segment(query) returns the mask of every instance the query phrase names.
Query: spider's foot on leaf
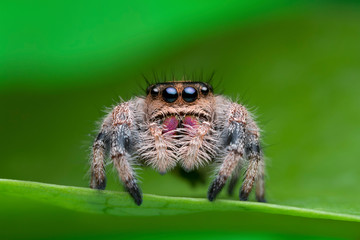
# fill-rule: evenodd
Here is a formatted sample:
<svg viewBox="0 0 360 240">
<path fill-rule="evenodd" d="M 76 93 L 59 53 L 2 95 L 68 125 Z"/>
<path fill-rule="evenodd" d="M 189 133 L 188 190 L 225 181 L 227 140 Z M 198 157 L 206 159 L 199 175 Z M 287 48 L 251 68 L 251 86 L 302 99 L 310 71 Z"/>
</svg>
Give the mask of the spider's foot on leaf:
<svg viewBox="0 0 360 240">
<path fill-rule="evenodd" d="M 213 182 L 210 186 L 208 192 L 208 196 L 209 201 L 214 201 L 219 192 L 221 191 L 224 186 L 226 182 L 226 178 L 223 176 L 218 176 Z"/>
<path fill-rule="evenodd" d="M 103 190 L 106 188 L 106 178 L 102 179 L 97 179 L 93 178 L 90 184 L 90 188 L 94 189 Z"/>
<path fill-rule="evenodd" d="M 259 197 L 256 198 L 258 202 L 266 203 L 267 201 L 264 197 L 258 198 Z"/>
<path fill-rule="evenodd" d="M 249 193 L 244 191 L 241 191 L 239 197 L 241 202 L 242 201 L 247 201 L 248 199 Z"/>
<path fill-rule="evenodd" d="M 142 203 L 142 193 L 141 191 L 136 184 L 134 185 L 126 188 L 127 191 L 131 196 L 134 200 L 134 201 L 139 207 Z"/>
</svg>

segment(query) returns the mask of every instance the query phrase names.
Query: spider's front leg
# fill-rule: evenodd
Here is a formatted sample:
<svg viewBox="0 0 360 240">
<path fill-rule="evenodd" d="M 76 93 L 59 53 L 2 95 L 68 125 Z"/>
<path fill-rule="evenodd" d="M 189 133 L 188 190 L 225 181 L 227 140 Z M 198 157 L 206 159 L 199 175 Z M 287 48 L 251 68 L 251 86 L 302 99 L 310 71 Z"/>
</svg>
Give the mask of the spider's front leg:
<svg viewBox="0 0 360 240">
<path fill-rule="evenodd" d="M 131 146 L 134 145 L 134 136 L 131 136 L 130 128 L 135 124 L 135 120 L 133 114 L 130 110 L 129 106 L 129 102 L 125 102 L 115 107 L 113 111 L 113 132 L 111 140 L 111 147 L 110 152 L 111 158 L 126 189 L 132 197 L 137 205 L 141 205 L 142 201 L 142 194 L 140 189 L 137 184 L 135 173 L 130 163 L 131 159 Z"/>
<path fill-rule="evenodd" d="M 137 181 L 135 177 L 135 173 L 131 165 L 132 155 L 132 151 L 131 147 L 134 143 L 134 138 L 131 134 L 131 127 L 135 124 L 133 115 L 129 107 L 129 102 L 125 102 L 117 106 L 116 106 L 109 117 L 111 118 L 111 126 L 109 127 L 108 134 L 110 142 L 110 155 L 114 165 L 118 172 L 119 176 L 125 187 L 138 206 L 142 203 L 142 194 L 140 189 L 137 184 Z M 99 170 L 101 165 L 102 172 L 104 172 L 103 168 L 104 152 L 105 147 L 94 144 L 94 152 L 100 152 L 101 158 L 97 158 L 95 154 L 92 166 L 92 173 L 91 188 L 104 189 L 105 185 L 101 187 L 95 183 L 101 182 L 102 175 L 93 174 Z M 99 135 L 101 137 L 101 131 Z"/>
<path fill-rule="evenodd" d="M 233 178 L 230 184 L 229 192 L 231 192 L 237 180 L 243 158 L 248 159 L 248 165 L 240 193 L 240 200 L 246 201 L 253 187 L 255 181 L 257 182 L 256 191 L 256 197 L 258 202 L 265 202 L 264 179 L 264 162 L 259 140 L 260 136 L 259 129 L 250 115 L 244 107 L 235 103 L 231 103 L 229 109 L 230 116 L 224 126 L 226 138 L 226 147 L 224 155 L 222 158 L 220 169 L 216 178 L 211 185 L 208 192 L 208 200 L 213 201 L 218 193 L 222 190 L 228 178 L 232 176 Z"/>
<path fill-rule="evenodd" d="M 245 152 L 245 148 L 244 144 L 245 140 L 245 116 L 246 112 L 244 108 L 240 105 L 233 103 L 230 107 L 230 116 L 225 124 L 225 129 L 222 135 L 225 135 L 225 146 L 226 144 L 225 150 L 221 157 L 221 163 L 220 168 L 215 179 L 210 186 L 208 192 L 208 198 L 211 202 L 216 198 L 217 194 L 221 191 L 225 184 L 228 179 L 233 175 L 241 161 L 243 157 Z"/>
</svg>

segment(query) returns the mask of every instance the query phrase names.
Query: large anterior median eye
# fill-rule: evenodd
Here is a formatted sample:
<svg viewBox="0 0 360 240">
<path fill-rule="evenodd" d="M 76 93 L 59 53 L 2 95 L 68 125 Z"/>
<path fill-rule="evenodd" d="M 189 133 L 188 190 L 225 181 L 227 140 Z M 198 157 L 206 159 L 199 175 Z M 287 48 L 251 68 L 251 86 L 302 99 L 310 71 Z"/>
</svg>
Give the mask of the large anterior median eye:
<svg viewBox="0 0 360 240">
<path fill-rule="evenodd" d="M 196 100 L 198 95 L 197 90 L 195 88 L 191 87 L 185 87 L 182 93 L 182 97 L 184 100 L 184 101 L 188 102 L 192 102 Z"/>
<path fill-rule="evenodd" d="M 173 87 L 169 87 L 165 89 L 164 89 L 162 93 L 162 96 L 165 101 L 169 103 L 175 102 L 177 100 L 178 96 L 177 90 Z"/>
</svg>

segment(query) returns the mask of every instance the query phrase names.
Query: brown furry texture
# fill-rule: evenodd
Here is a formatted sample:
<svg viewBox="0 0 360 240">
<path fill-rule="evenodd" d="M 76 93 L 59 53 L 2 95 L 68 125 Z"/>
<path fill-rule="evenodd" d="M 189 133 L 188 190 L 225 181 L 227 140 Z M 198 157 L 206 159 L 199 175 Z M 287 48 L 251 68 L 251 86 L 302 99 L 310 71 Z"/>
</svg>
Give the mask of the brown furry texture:
<svg viewBox="0 0 360 240">
<path fill-rule="evenodd" d="M 187 172 L 215 162 L 219 164 L 215 179 L 209 188 L 208 197 L 210 201 L 214 200 L 229 178 L 233 178 L 231 185 L 235 186 L 241 167 L 246 166 L 245 176 L 240 193 L 240 199 L 246 201 L 256 181 L 256 197 L 258 201 L 265 201 L 264 178 L 264 162 L 260 144 L 260 131 L 252 117 L 245 107 L 221 95 L 214 95 L 209 84 L 200 82 L 174 81 L 149 86 L 146 98 L 136 97 L 115 107 L 105 119 L 99 134 L 93 146 L 93 154 L 91 188 L 105 189 L 104 155 L 108 145 L 111 158 L 123 183 L 138 205 L 142 202 L 141 192 L 138 186 L 133 167 L 135 163 L 148 165 L 163 174 L 179 165 Z M 170 101 L 163 92 L 170 87 L 176 90 L 177 95 Z M 186 86 L 197 92 L 187 99 L 183 96 Z M 173 120 L 169 129 L 167 124 L 166 119 Z"/>
</svg>

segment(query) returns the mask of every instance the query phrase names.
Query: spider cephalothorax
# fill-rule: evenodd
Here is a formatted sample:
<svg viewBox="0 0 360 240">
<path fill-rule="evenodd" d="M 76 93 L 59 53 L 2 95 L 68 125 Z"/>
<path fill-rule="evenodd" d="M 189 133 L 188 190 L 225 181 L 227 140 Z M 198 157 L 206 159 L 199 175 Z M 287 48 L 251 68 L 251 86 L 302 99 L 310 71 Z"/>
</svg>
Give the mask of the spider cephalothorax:
<svg viewBox="0 0 360 240">
<path fill-rule="evenodd" d="M 219 165 L 216 177 L 208 190 L 208 198 L 211 202 L 221 190 L 228 179 L 231 179 L 229 188 L 231 193 L 238 179 L 241 168 L 245 166 L 247 168 L 240 194 L 240 200 L 246 200 L 253 187 L 254 182 L 257 182 L 256 195 L 258 201 L 264 201 L 264 163 L 259 140 L 260 132 L 252 117 L 245 107 L 221 95 L 214 95 L 211 85 L 203 82 L 181 81 L 175 81 L 154 84 L 148 87 L 146 97 L 135 97 L 129 101 L 120 103 L 110 112 L 104 120 L 99 134 L 94 143 L 93 150 L 92 175 L 90 187 L 98 189 L 104 189 L 106 183 L 104 165 L 105 150 L 109 148 L 111 158 L 125 187 L 139 206 L 143 200 L 132 166 L 136 163 L 143 163 L 152 167 L 163 174 L 178 165 L 188 172 L 216 161 Z"/>
</svg>

